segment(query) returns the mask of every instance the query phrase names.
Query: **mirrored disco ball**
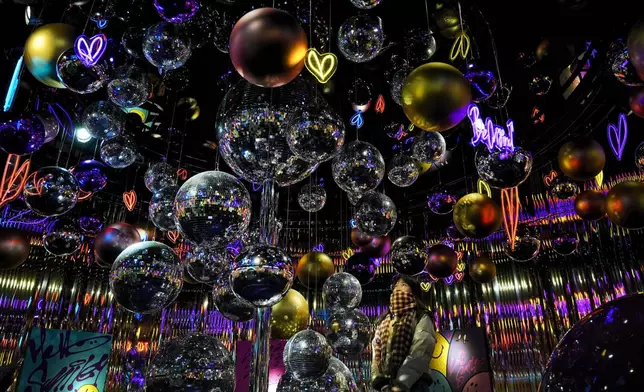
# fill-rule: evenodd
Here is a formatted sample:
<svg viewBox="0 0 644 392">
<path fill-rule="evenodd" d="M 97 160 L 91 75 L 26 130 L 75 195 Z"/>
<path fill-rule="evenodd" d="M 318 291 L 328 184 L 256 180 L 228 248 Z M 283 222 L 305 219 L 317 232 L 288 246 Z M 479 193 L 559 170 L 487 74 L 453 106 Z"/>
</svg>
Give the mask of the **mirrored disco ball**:
<svg viewBox="0 0 644 392">
<path fill-rule="evenodd" d="M 71 172 L 60 167 L 52 166 L 39 168 L 29 176 L 26 182 L 23 192 L 24 199 L 28 207 L 34 212 L 40 215 L 47 216 L 58 216 L 64 214 L 72 209 L 76 204 L 78 199 L 79 187 L 75 178 Z"/>
<path fill-rule="evenodd" d="M 110 289 L 115 299 L 123 308 L 136 313 L 151 313 L 162 309 L 174 302 L 182 288 L 183 282 L 183 265 L 174 251 L 166 245 L 155 241 L 147 241 L 130 245 L 118 256 L 112 266 L 110 274 Z"/>
<path fill-rule="evenodd" d="M 230 265 L 230 258 L 228 252 L 225 248 L 210 248 L 206 246 L 195 246 L 187 254 L 183 261 L 186 265 L 186 270 L 191 277 L 198 282 L 206 284 L 213 285 L 219 277 Z"/>
<path fill-rule="evenodd" d="M 421 132 L 414 138 L 414 142 L 412 146 L 412 156 L 422 163 L 432 163 L 441 162 L 444 158 L 446 151 L 446 142 L 441 133 L 435 132 Z"/>
<path fill-rule="evenodd" d="M 109 99 L 115 104 L 124 108 L 140 106 L 146 101 L 151 90 L 151 85 L 149 79 L 145 70 L 135 65 L 126 65 L 118 68 L 115 72 L 115 74 L 107 86 L 107 91 Z"/>
<path fill-rule="evenodd" d="M 360 141 L 353 141 L 345 146 L 333 160 L 332 167 L 333 177 L 337 185 L 346 192 L 355 195 L 361 195 L 376 188 L 383 179 L 385 172 L 385 162 L 379 150 L 374 146 L 368 143 Z"/>
<path fill-rule="evenodd" d="M 559 232 L 555 232 L 552 237 L 551 240 L 552 249 L 557 253 L 561 255 L 566 256 L 571 254 L 575 252 L 578 248 L 580 240 L 578 235 L 576 232 L 566 231 L 561 231 Z"/>
<path fill-rule="evenodd" d="M 235 366 L 231 354 L 217 337 L 195 333 L 192 333 L 184 337 L 164 342 L 161 346 L 149 365 L 146 381 L 147 390 L 163 392 L 176 391 L 233 392 L 235 387 Z"/>
<path fill-rule="evenodd" d="M 407 275 L 416 275 L 424 271 L 427 261 L 428 256 L 426 248 L 422 241 L 419 238 L 411 236 L 403 236 L 394 241 L 390 253 L 390 261 L 396 271 L 399 273 Z"/>
<path fill-rule="evenodd" d="M 129 166 L 135 162 L 137 158 L 138 150 L 134 139 L 128 135 L 123 135 L 101 141 L 100 152 L 101 158 L 105 164 L 113 168 L 121 169 Z"/>
<path fill-rule="evenodd" d="M 362 197 L 357 207 L 355 218 L 357 226 L 362 233 L 375 236 L 383 236 L 389 233 L 395 225 L 397 220 L 397 214 L 396 207 L 392 200 L 387 196 L 378 192 L 370 192 Z"/>
<path fill-rule="evenodd" d="M 481 149 L 476 153 L 475 164 L 480 178 L 491 186 L 500 189 L 515 187 L 523 183 L 527 178 L 531 171 L 533 162 L 531 153 L 519 147 L 510 148 L 496 149 L 491 152 Z"/>
<path fill-rule="evenodd" d="M 240 298 L 233 293 L 230 287 L 230 269 L 228 269 L 221 273 L 215 282 L 213 290 L 213 299 L 215 306 L 222 316 L 234 322 L 243 322 L 253 319 L 255 312 L 255 307 L 246 301 Z"/>
<path fill-rule="evenodd" d="M 344 272 L 340 272 L 333 275 L 326 280 L 323 286 L 322 295 L 326 307 L 330 309 L 340 309 L 355 308 L 360 304 L 362 297 L 362 288 L 360 283 L 357 278 L 350 274 Z"/>
<path fill-rule="evenodd" d="M 288 144 L 292 152 L 299 158 L 305 161 L 313 163 L 320 163 L 328 160 L 334 157 L 339 151 L 344 144 L 345 132 L 345 127 L 341 118 L 330 108 L 322 108 L 311 107 L 293 114 L 288 128 L 287 139 Z"/>
<path fill-rule="evenodd" d="M 446 215 L 452 213 L 453 210 L 458 200 L 455 196 L 449 193 L 443 189 L 439 189 L 429 194 L 427 202 L 428 208 L 434 213 L 440 215 Z"/>
<path fill-rule="evenodd" d="M 373 327 L 371 322 L 367 316 L 358 309 L 348 309 L 346 310 L 339 310 L 332 313 L 326 324 L 325 332 L 327 340 L 336 353 L 343 355 L 354 355 L 362 353 L 370 342 Z"/>
<path fill-rule="evenodd" d="M 108 82 L 109 78 L 109 67 L 105 61 L 100 61 L 95 65 L 91 67 L 87 67 L 83 64 L 75 53 L 74 49 L 70 48 L 59 57 L 57 63 L 57 74 L 63 85 L 71 91 L 80 94 L 91 94 L 101 89 L 104 84 Z"/>
<path fill-rule="evenodd" d="M 45 144 L 55 139 L 59 133 L 60 129 L 60 124 L 54 115 L 48 111 L 42 110 L 35 113 L 35 114 L 42 123 L 44 127 L 45 131 Z"/>
<path fill-rule="evenodd" d="M 426 29 L 414 29 L 409 33 L 405 43 L 405 47 L 408 60 L 414 63 L 418 63 L 425 62 L 433 56 L 437 48 L 436 41 L 433 35 Z"/>
<path fill-rule="evenodd" d="M 217 171 L 208 171 L 196 175 L 187 180 L 180 188 L 175 199 L 175 216 L 177 227 L 185 238 L 197 245 L 222 246 L 231 242 L 240 236 L 249 226 L 251 215 L 251 202 L 249 192 L 238 179 L 228 173 Z"/>
<path fill-rule="evenodd" d="M 154 5 L 158 13 L 165 21 L 173 23 L 183 23 L 192 19 L 200 8 L 200 2 L 197 0 L 185 0 L 181 1 L 173 0 L 154 0 Z"/>
<path fill-rule="evenodd" d="M 550 192 L 551 190 L 552 195 L 559 199 L 564 200 L 572 198 L 580 192 L 580 188 L 577 184 L 566 177 L 561 176 L 554 179 Z"/>
<path fill-rule="evenodd" d="M 515 242 L 514 249 L 512 249 L 509 242 L 505 246 L 504 251 L 508 257 L 515 261 L 524 262 L 534 259 L 539 254 L 541 243 L 541 241 L 537 238 L 528 234 L 517 236 Z"/>
<path fill-rule="evenodd" d="M 478 103 L 488 100 L 495 92 L 497 87 L 497 80 L 494 74 L 490 71 L 483 70 L 472 68 L 464 75 L 470 83 L 473 102 Z"/>
<path fill-rule="evenodd" d="M 86 107 L 82 115 L 81 120 L 83 125 L 91 136 L 97 139 L 109 139 L 121 134 L 123 128 L 125 123 L 125 113 L 119 108 L 110 102 L 106 101 L 97 101 Z"/>
<path fill-rule="evenodd" d="M 308 184 L 300 189 L 298 196 L 298 202 L 301 208 L 306 211 L 311 212 L 316 212 L 320 210 L 324 207 L 326 200 L 327 195 L 325 189 L 321 185 L 313 184 Z"/>
<path fill-rule="evenodd" d="M 257 307 L 268 307 L 274 305 L 282 299 L 291 287 L 294 275 L 294 268 L 290 258 L 282 249 L 264 244 L 258 244 L 250 247 L 239 254 L 234 261 L 230 281 L 233 292 L 239 297 Z"/>
<path fill-rule="evenodd" d="M 152 26 L 145 33 L 143 39 L 143 54 L 148 61 L 162 72 L 176 69 L 184 65 L 186 61 L 190 58 L 192 51 L 189 37 L 182 32 L 182 28 L 174 24 L 163 22 Z"/>
<path fill-rule="evenodd" d="M 176 195 L 177 195 L 179 188 L 178 186 L 168 186 L 161 189 L 154 193 L 149 204 L 149 218 L 156 227 L 162 230 L 172 231 L 176 229 L 174 204 Z"/>
<path fill-rule="evenodd" d="M 79 218 L 78 223 L 79 221 L 79 226 L 83 233 L 93 235 L 97 234 L 103 229 L 104 225 L 103 221 L 99 217 L 95 215 L 84 215 Z"/>
<path fill-rule="evenodd" d="M 299 77 L 284 86 L 271 89 L 254 86 L 244 80 L 240 81 L 228 91 L 219 108 L 217 127 L 220 152 L 225 161 L 237 175 L 251 182 L 261 183 L 267 179 L 273 179 L 279 186 L 287 186 L 298 182 L 309 176 L 317 167 L 317 165 L 303 160 L 294 155 L 287 142 L 290 121 L 296 110 L 306 106 L 310 97 L 306 83 Z"/>
<path fill-rule="evenodd" d="M 298 380 L 291 372 L 285 372 L 281 377 L 277 387 L 277 392 L 319 392 L 323 391 L 344 392 L 355 392 L 359 390 L 352 373 L 347 366 L 335 357 L 331 357 L 327 371 L 321 377 L 314 379 L 310 379 Z"/>
<path fill-rule="evenodd" d="M 47 228 L 42 238 L 43 242 L 43 247 L 50 253 L 56 256 L 63 256 L 72 254 L 82 246 L 82 236 L 76 223 L 70 219 L 66 218 L 59 218 L 50 225 Z"/>
<path fill-rule="evenodd" d="M 391 161 L 389 170 L 387 174 L 389 180 L 395 185 L 399 187 L 407 187 L 412 185 L 417 179 L 420 174 L 420 166 L 418 161 L 413 157 L 403 154 L 397 154 Z"/>
<path fill-rule="evenodd" d="M 160 162 L 150 166 L 144 176 L 144 182 L 147 189 L 154 193 L 164 188 L 176 185 L 178 180 L 176 172 L 178 171 L 166 162 Z"/>
<path fill-rule="evenodd" d="M 338 31 L 337 44 L 339 50 L 347 60 L 357 63 L 361 63 L 369 61 L 378 56 L 383 46 L 385 38 L 380 18 L 363 15 L 351 17 L 344 22 Z"/>
<path fill-rule="evenodd" d="M 107 176 L 107 167 L 100 162 L 95 160 L 84 160 L 72 168 L 71 171 L 76 179 L 81 190 L 85 192 L 91 192 L 93 193 L 98 192 L 104 188 L 107 184 L 108 177 Z"/>
<path fill-rule="evenodd" d="M 328 344 L 324 336 L 312 330 L 308 329 L 297 333 L 287 341 L 283 354 L 283 358 L 286 370 L 294 375 L 298 379 L 314 379 L 320 377 L 327 371 L 332 355 L 332 349 Z"/>
<path fill-rule="evenodd" d="M 45 128 L 43 123 L 37 115 L 24 113 L 16 116 L 10 116 L 7 120 L 0 122 L 0 148 L 8 154 L 27 155 L 37 151 L 42 147 L 45 142 L 46 134 Z"/>
</svg>

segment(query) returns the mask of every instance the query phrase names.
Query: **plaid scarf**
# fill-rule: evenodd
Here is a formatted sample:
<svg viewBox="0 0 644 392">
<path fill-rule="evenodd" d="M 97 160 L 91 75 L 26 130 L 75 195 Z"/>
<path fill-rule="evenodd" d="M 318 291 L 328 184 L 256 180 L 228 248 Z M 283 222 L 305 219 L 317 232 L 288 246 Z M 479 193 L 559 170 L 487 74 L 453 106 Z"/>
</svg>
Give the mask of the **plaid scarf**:
<svg viewBox="0 0 644 392">
<path fill-rule="evenodd" d="M 378 327 L 378 332 L 379 338 L 374 348 L 375 360 L 380 370 L 384 375 L 390 376 L 396 376 L 399 369 L 408 355 L 412 344 L 416 321 L 416 303 L 415 298 L 412 294 L 399 291 L 394 291 L 390 298 L 390 312 L 383 320 Z M 396 317 L 396 321 L 391 339 L 391 343 L 389 346 L 389 335 L 392 318 L 392 314 Z M 383 359 L 387 358 L 389 354 L 389 364 L 383 363 Z M 388 348 L 391 348 L 391 353 L 386 353 Z"/>
</svg>

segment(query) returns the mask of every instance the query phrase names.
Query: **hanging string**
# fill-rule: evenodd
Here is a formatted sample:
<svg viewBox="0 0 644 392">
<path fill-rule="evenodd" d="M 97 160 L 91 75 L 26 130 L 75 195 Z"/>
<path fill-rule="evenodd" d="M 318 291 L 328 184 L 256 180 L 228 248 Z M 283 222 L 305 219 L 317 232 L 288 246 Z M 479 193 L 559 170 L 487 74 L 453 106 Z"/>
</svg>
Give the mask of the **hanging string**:
<svg viewBox="0 0 644 392">
<path fill-rule="evenodd" d="M 168 129 L 168 143 L 166 155 L 166 161 L 169 157 L 170 150 L 171 148 L 172 134 L 173 133 L 175 116 L 177 104 L 176 93 L 174 93 L 174 102 L 172 114 L 170 127 Z"/>
<path fill-rule="evenodd" d="M 83 29 L 83 33 L 81 34 L 85 34 L 89 21 L 91 18 L 91 17 L 96 0 L 93 0 L 92 5 L 91 5 L 87 20 L 86 21 L 85 25 Z M 43 9 L 44 11 L 44 6 Z"/>
</svg>

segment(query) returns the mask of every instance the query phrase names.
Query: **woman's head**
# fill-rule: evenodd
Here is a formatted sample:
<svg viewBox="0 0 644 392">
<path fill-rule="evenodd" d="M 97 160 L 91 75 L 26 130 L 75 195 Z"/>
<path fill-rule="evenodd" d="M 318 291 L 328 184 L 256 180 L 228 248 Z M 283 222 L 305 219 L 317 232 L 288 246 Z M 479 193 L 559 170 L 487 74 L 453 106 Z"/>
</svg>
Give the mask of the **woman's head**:
<svg viewBox="0 0 644 392">
<path fill-rule="evenodd" d="M 410 277 L 403 275 L 398 275 L 393 278 L 392 284 L 392 291 L 399 291 L 411 294 L 418 300 L 421 300 L 422 291 L 419 283 L 414 279 Z"/>
</svg>

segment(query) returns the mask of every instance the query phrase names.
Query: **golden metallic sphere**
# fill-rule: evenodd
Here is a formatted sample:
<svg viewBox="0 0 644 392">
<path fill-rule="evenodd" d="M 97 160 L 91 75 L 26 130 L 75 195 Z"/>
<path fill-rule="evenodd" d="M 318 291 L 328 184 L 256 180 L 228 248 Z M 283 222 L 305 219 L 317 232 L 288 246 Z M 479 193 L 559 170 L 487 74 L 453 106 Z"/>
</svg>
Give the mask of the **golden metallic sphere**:
<svg viewBox="0 0 644 392">
<path fill-rule="evenodd" d="M 458 254 L 450 247 L 443 244 L 435 244 L 428 251 L 427 271 L 433 276 L 437 278 L 446 278 L 453 274 L 456 271 L 458 263 Z"/>
<path fill-rule="evenodd" d="M 606 212 L 611 222 L 621 227 L 628 229 L 638 229 L 644 227 L 644 184 L 633 181 L 627 181 L 615 185 L 608 193 L 606 197 Z"/>
<path fill-rule="evenodd" d="M 462 28 L 459 16 L 455 9 L 445 8 L 436 14 L 435 17 L 436 24 L 439 30 L 440 34 L 447 38 L 453 39 L 457 37 L 461 32 Z"/>
<path fill-rule="evenodd" d="M 73 26 L 61 23 L 54 23 L 41 26 L 34 30 L 30 35 L 25 43 L 24 60 L 27 68 L 35 78 L 44 84 L 56 88 L 65 88 L 57 74 L 57 61 L 61 54 L 68 49 L 72 48 L 76 37 Z"/>
<path fill-rule="evenodd" d="M 488 283 L 495 279 L 496 275 L 496 266 L 488 257 L 481 256 L 475 260 L 470 263 L 469 272 L 470 276 L 475 282 L 482 283 Z"/>
<path fill-rule="evenodd" d="M 490 235 L 500 228 L 502 221 L 502 210 L 495 201 L 486 195 L 478 193 L 471 193 L 462 197 L 457 203 L 453 211 L 453 220 L 456 227 L 460 233 L 468 237 L 475 238 L 484 238 Z"/>
<path fill-rule="evenodd" d="M 558 155 L 558 163 L 560 168 L 565 175 L 576 181 L 585 181 L 593 179 L 603 170 L 606 160 L 604 149 L 599 143 L 591 139 L 581 139 L 570 141 L 561 146 Z"/>
<path fill-rule="evenodd" d="M 272 307 L 271 321 L 272 329 L 272 338 L 277 339 L 288 339 L 298 332 L 307 328 L 309 320 L 309 310 L 308 303 L 304 297 L 296 290 L 290 289 L 282 300 Z"/>
<path fill-rule="evenodd" d="M 578 216 L 585 220 L 593 221 L 598 220 L 604 217 L 606 213 L 606 198 L 601 191 L 593 190 L 586 190 L 576 196 L 575 203 L 575 209 Z"/>
<path fill-rule="evenodd" d="M 459 70 L 448 64 L 435 62 L 422 65 L 414 70 L 407 78 L 403 84 L 401 94 L 403 110 L 410 121 L 416 126 L 426 131 L 441 132 L 450 129 L 459 123 L 466 115 L 467 109 L 471 102 L 471 94 L 469 82 Z"/>
<path fill-rule="evenodd" d="M 333 261 L 329 256 L 322 252 L 313 251 L 306 254 L 301 258 L 297 264 L 296 271 L 296 275 L 299 279 L 301 283 L 310 288 L 317 288 L 321 289 L 327 278 L 334 274 L 335 271 Z"/>
</svg>

